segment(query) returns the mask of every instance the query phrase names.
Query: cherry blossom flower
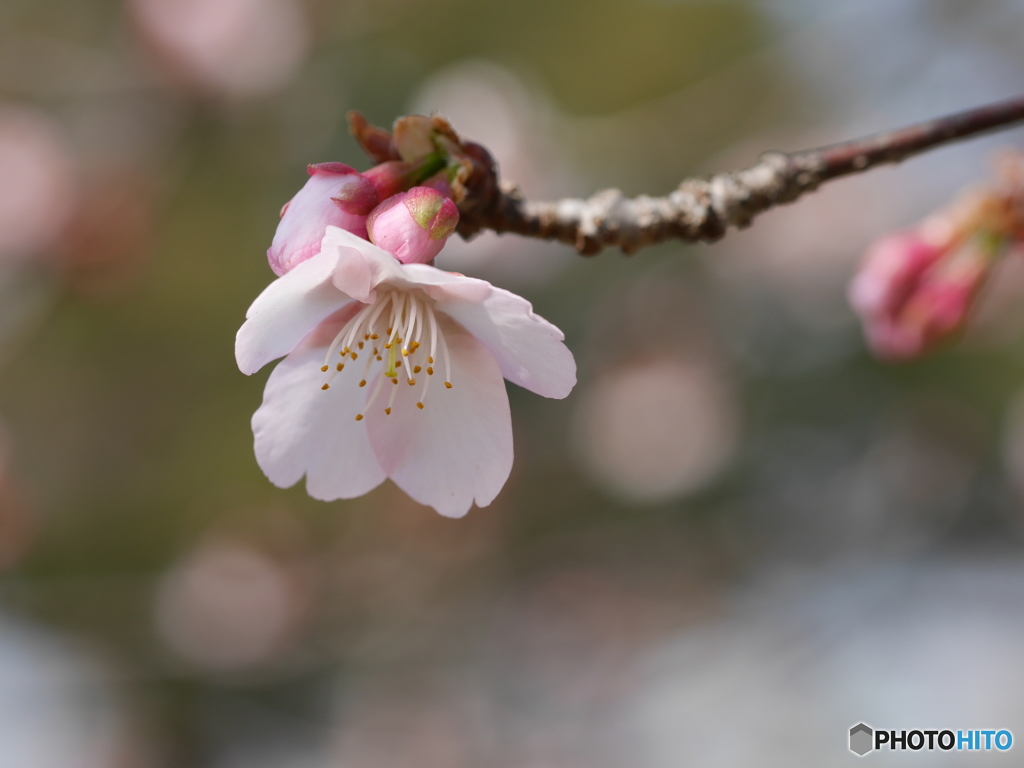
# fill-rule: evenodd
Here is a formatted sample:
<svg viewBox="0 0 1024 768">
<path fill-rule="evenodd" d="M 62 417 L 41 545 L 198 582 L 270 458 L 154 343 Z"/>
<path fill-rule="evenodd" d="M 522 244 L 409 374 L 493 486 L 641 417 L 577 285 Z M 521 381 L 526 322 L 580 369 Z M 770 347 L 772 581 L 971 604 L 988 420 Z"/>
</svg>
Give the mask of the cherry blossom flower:
<svg viewBox="0 0 1024 768">
<path fill-rule="evenodd" d="M 449 517 L 462 517 L 473 503 L 484 507 L 496 497 L 509 475 L 513 458 L 511 419 L 503 378 L 543 396 L 564 399 L 575 385 L 575 362 L 558 328 L 534 314 L 528 301 L 489 283 L 421 264 L 401 264 L 393 255 L 349 232 L 330 225 L 319 252 L 272 283 L 253 303 L 236 337 L 236 359 L 242 372 L 250 375 L 275 358 L 286 356 L 269 376 L 262 404 L 252 419 L 257 461 L 274 485 L 291 487 L 305 475 L 308 494 L 324 501 L 365 494 L 389 477 L 414 499 Z"/>
</svg>

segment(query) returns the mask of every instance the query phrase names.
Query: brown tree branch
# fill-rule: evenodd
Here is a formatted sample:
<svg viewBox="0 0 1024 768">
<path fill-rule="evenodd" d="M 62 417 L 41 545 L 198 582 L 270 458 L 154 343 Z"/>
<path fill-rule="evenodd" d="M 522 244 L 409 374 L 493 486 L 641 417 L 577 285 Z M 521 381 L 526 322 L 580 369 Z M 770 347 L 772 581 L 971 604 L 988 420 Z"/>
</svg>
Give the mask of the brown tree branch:
<svg viewBox="0 0 1024 768">
<path fill-rule="evenodd" d="M 1024 96 L 852 141 L 792 153 L 766 152 L 755 166 L 704 178 L 685 179 L 669 196 L 627 198 L 617 189 L 602 190 L 586 200 L 569 198 L 555 201 L 527 201 L 514 185 L 499 185 L 494 162 L 484 148 L 467 142 L 464 146 L 473 156 L 473 171 L 468 179 L 466 196 L 459 203 L 460 215 L 459 233 L 467 238 L 484 229 L 558 241 L 573 245 L 580 254 L 591 255 L 613 245 L 630 254 L 649 245 L 672 239 L 687 241 L 716 241 L 731 227 L 746 228 L 756 215 L 775 206 L 793 201 L 828 180 L 859 172 L 883 164 L 896 163 L 928 149 L 1024 120 Z"/>
</svg>

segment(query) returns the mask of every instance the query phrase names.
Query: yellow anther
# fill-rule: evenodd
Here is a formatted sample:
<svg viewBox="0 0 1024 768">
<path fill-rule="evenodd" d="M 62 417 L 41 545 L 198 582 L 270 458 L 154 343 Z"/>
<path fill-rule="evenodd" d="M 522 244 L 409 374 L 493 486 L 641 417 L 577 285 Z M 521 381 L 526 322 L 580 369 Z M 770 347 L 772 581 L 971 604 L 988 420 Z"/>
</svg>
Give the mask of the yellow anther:
<svg viewBox="0 0 1024 768">
<path fill-rule="evenodd" d="M 395 375 L 394 378 L 391 379 L 393 384 L 397 386 L 398 383 L 397 379 L 397 375 Z"/>
<path fill-rule="evenodd" d="M 363 414 L 358 414 L 355 416 L 355 420 L 358 421 L 362 420 L 363 418 Z"/>
<path fill-rule="evenodd" d="M 364 387 L 366 384 L 367 383 L 365 379 L 364 379 L 359 382 L 359 387 Z"/>
<path fill-rule="evenodd" d="M 375 333 L 374 333 L 370 335 L 369 338 L 375 340 L 379 338 L 379 336 Z"/>
<path fill-rule="evenodd" d="M 340 372 L 344 369 L 344 363 L 337 363 L 336 368 L 336 370 Z"/>
<path fill-rule="evenodd" d="M 381 355 L 377 354 L 376 356 L 376 360 L 378 361 L 382 361 L 382 359 Z"/>
<path fill-rule="evenodd" d="M 391 407 L 387 407 L 384 412 L 386 413 L 384 414 L 390 415 L 391 411 Z"/>
<path fill-rule="evenodd" d="M 391 334 L 393 330 L 393 327 L 389 327 L 385 330 L 387 334 Z"/>
<path fill-rule="evenodd" d="M 329 389 L 329 384 L 326 383 L 322 385 L 322 390 L 326 390 Z"/>
<path fill-rule="evenodd" d="M 427 374 L 429 375 L 433 375 L 434 371 L 433 372 L 433 368 L 428 366 L 426 370 Z"/>
<path fill-rule="evenodd" d="M 400 360 L 396 360 L 395 365 L 396 369 L 397 368 L 401 367 L 402 363 L 402 361 Z"/>
<path fill-rule="evenodd" d="M 453 388 L 451 383 L 446 381 L 445 383 L 445 387 L 449 389 Z"/>
<path fill-rule="evenodd" d="M 359 341 L 357 345 L 359 349 L 363 349 L 364 347 L 364 343 L 363 341 Z"/>
<path fill-rule="evenodd" d="M 321 371 L 324 372 L 326 372 L 327 371 L 329 367 L 328 365 L 325 365 L 321 367 Z"/>
<path fill-rule="evenodd" d="M 409 352 L 410 351 L 406 348 L 404 348 L 403 347 L 402 352 L 403 357 L 408 356 Z"/>
<path fill-rule="evenodd" d="M 413 373 L 415 374 L 419 373 L 422 369 L 421 370 L 421 366 L 418 365 L 413 368 Z"/>
<path fill-rule="evenodd" d="M 428 356 L 427 358 L 427 362 L 430 364 L 432 364 L 435 362 L 433 357 L 432 356 Z"/>
<path fill-rule="evenodd" d="M 358 353 L 354 352 L 351 352 L 350 355 L 353 361 L 358 359 Z"/>
<path fill-rule="evenodd" d="M 368 340 L 371 338 L 370 334 L 366 333 L 368 334 L 364 334 L 364 340 Z"/>
<path fill-rule="evenodd" d="M 419 409 L 423 409 L 424 408 L 424 404 L 421 402 L 417 402 L 417 406 Z"/>
<path fill-rule="evenodd" d="M 407 381 L 407 382 L 410 386 L 414 386 L 416 382 L 417 381 L 413 378 L 409 378 Z"/>
<path fill-rule="evenodd" d="M 410 350 L 414 352 L 421 346 L 419 342 L 415 341 L 412 341 L 409 346 L 410 346 Z"/>
</svg>

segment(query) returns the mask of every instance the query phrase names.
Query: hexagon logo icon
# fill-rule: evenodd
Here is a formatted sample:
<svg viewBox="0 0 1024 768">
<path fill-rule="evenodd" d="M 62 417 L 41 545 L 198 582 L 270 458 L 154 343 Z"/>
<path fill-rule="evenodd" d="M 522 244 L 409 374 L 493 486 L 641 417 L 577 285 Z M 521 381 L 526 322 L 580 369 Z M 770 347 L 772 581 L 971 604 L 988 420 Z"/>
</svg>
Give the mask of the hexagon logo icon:
<svg viewBox="0 0 1024 768">
<path fill-rule="evenodd" d="M 863 757 L 874 749 L 873 744 L 873 730 L 867 725 L 861 722 L 851 728 L 849 732 L 849 749 L 858 756 Z"/>
</svg>

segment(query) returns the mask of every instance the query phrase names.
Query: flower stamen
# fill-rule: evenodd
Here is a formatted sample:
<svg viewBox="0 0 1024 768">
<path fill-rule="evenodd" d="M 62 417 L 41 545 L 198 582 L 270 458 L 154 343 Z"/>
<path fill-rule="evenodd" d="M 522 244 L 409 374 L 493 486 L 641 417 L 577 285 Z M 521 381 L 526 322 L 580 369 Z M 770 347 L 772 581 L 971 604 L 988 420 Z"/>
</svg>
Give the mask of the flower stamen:
<svg viewBox="0 0 1024 768">
<path fill-rule="evenodd" d="M 388 346 L 388 364 L 386 369 L 384 375 L 397 380 L 396 361 L 396 356 L 394 346 Z"/>
<path fill-rule="evenodd" d="M 373 390 L 363 409 L 363 412 L 368 412 L 377 398 L 384 380 L 385 380 L 383 376 L 378 376 L 377 381 Z M 361 412 L 356 417 L 357 421 L 363 419 L 363 413 Z"/>
<path fill-rule="evenodd" d="M 450 389 L 452 388 L 451 377 L 450 356 L 448 346 L 443 333 L 438 333 L 442 355 L 444 359 L 445 369 L 445 386 Z"/>
<path fill-rule="evenodd" d="M 430 379 L 434 374 L 435 360 L 444 364 L 446 388 L 451 389 L 451 356 L 445 335 L 440 326 L 430 299 L 412 291 L 393 290 L 381 291 L 377 300 L 360 308 L 344 325 L 329 347 L 322 371 L 331 375 L 322 388 L 327 390 L 335 375 L 344 370 L 345 362 L 336 363 L 333 371 L 330 362 L 331 356 L 337 351 L 344 358 L 358 359 L 359 353 L 355 350 L 366 350 L 365 368 L 357 387 L 366 387 L 372 377 L 371 370 L 376 361 L 384 363 L 383 369 L 378 371 L 373 390 L 357 420 L 361 420 L 378 397 L 385 378 L 397 385 L 403 359 L 408 358 L 408 372 L 404 378 L 408 386 L 415 386 L 418 380 L 416 375 L 426 370 L 423 385 L 416 404 L 419 409 L 424 409 Z M 429 354 L 424 365 L 414 364 L 415 356 L 424 343 L 429 332 Z M 390 396 L 384 413 L 390 416 L 397 395 L 397 386 Z M 386 317 L 388 327 L 383 332 L 376 324 Z M 379 340 L 376 345 L 366 346 L 366 341 Z"/>
</svg>

